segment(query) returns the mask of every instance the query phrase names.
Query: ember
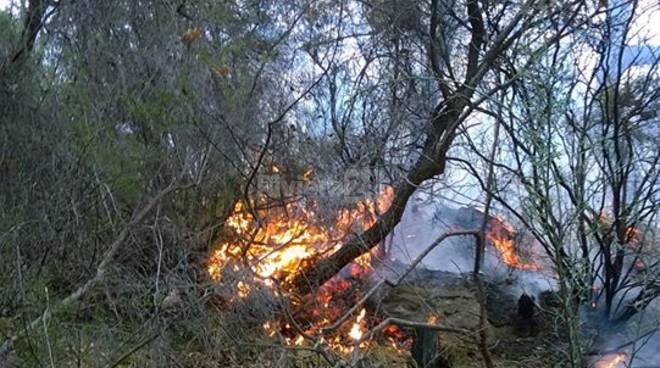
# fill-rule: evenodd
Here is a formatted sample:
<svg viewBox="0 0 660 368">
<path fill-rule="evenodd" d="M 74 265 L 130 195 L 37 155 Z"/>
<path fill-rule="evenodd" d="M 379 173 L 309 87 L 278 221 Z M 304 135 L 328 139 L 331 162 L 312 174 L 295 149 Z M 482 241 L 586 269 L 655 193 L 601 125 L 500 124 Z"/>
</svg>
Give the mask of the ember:
<svg viewBox="0 0 660 368">
<path fill-rule="evenodd" d="M 409 350 L 412 345 L 412 338 L 407 335 L 401 328 L 395 325 L 388 325 L 383 331 L 384 335 L 391 346 L 398 350 Z"/>
</svg>

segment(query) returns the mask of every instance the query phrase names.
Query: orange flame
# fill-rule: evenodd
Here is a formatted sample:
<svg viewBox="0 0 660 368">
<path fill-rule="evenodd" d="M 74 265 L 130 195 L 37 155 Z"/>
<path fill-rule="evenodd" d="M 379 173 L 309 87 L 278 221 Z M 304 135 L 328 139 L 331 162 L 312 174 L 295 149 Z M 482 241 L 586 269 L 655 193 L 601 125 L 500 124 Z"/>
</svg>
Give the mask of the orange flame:
<svg viewBox="0 0 660 368">
<path fill-rule="evenodd" d="M 489 230 L 486 235 L 486 237 L 500 253 L 502 261 L 509 267 L 532 270 L 538 269 L 538 266 L 532 263 L 526 263 L 521 260 L 517 252 L 515 245 L 514 237 L 515 231 L 513 227 L 501 217 L 493 217 L 489 222 Z"/>
<path fill-rule="evenodd" d="M 609 354 L 605 356 L 596 362 L 594 368 L 621 368 L 625 367 L 625 363 L 627 359 L 627 354 L 623 352 L 618 352 L 620 353 Z"/>
<path fill-rule="evenodd" d="M 389 345 L 395 349 L 400 352 L 403 350 L 409 350 L 412 346 L 412 340 L 401 328 L 393 324 L 386 327 L 383 331 L 383 333 Z"/>
<path fill-rule="evenodd" d="M 627 247 L 633 251 L 635 259 L 633 264 L 636 270 L 640 271 L 646 269 L 646 263 L 639 257 L 643 247 L 644 243 L 644 238 L 642 232 L 636 227 L 631 225 L 626 228 L 625 232 L 625 236 L 624 240 Z"/>
<path fill-rule="evenodd" d="M 286 291 L 288 284 L 307 263 L 329 256 L 338 250 L 348 236 L 358 229 L 365 230 L 374 225 L 379 215 L 386 211 L 394 195 L 392 187 L 386 187 L 375 200 L 361 200 L 352 208 L 338 211 L 333 225 L 325 226 L 319 219 L 315 210 L 316 204 L 301 201 L 290 203 L 283 207 L 263 209 L 251 202 L 251 209 L 243 202 L 238 202 L 225 223 L 234 240 L 222 242 L 212 254 L 208 264 L 208 272 L 212 279 L 221 280 L 226 269 L 240 270 L 244 269 L 253 272 L 253 281 L 269 288 L 276 293 L 276 284 Z M 319 306 L 305 309 L 302 317 L 305 321 L 302 327 L 305 333 L 313 336 L 342 315 L 348 304 L 354 301 L 349 293 L 358 278 L 370 272 L 372 261 L 377 249 L 358 258 L 348 266 L 345 278 L 337 276 L 324 284 L 313 296 L 310 304 Z M 339 334 L 324 342 L 334 350 L 341 353 L 350 353 L 354 348 L 350 341 L 359 341 L 367 327 L 366 310 L 362 309 L 350 329 L 346 326 L 337 330 Z M 270 337 L 279 334 L 288 345 L 303 345 L 306 339 L 281 322 L 269 321 L 261 326 Z M 249 283 L 238 281 L 235 288 L 239 298 L 246 298 L 252 290 Z"/>
<path fill-rule="evenodd" d="M 304 261 L 317 257 L 327 257 L 341 247 L 342 240 L 353 231 L 353 227 L 358 223 L 365 231 L 376 222 L 377 216 L 389 207 L 393 194 L 393 189 L 387 186 L 376 201 L 364 200 L 357 203 L 356 208 L 340 210 L 336 218 L 336 226 L 326 227 L 320 224 L 314 211 L 297 202 L 287 204 L 284 208 L 256 211 L 263 221 L 261 226 L 243 202 L 238 202 L 226 222 L 226 226 L 238 237 L 239 241 L 222 243 L 212 256 L 208 266 L 208 272 L 213 279 L 219 280 L 227 264 L 237 264 L 246 261 L 254 273 L 262 279 L 274 278 L 279 280 L 290 281 Z M 351 272 L 355 274 L 371 265 L 372 254 L 367 253 L 354 261 L 358 268 Z"/>
</svg>

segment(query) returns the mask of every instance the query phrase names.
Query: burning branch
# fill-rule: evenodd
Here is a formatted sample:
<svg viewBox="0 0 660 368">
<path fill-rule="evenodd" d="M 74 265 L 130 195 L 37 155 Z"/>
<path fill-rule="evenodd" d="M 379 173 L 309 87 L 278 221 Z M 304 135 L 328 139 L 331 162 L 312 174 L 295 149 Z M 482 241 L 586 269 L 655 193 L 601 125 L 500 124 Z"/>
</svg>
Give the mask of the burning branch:
<svg viewBox="0 0 660 368">
<path fill-rule="evenodd" d="M 400 285 L 403 280 L 407 277 L 428 254 L 447 238 L 458 236 L 464 236 L 469 235 L 478 237 L 480 233 L 479 230 L 463 230 L 444 233 L 432 243 L 421 253 L 415 259 L 397 279 L 393 281 L 385 279 L 380 281 L 369 290 L 365 295 L 330 326 L 321 329 L 321 333 L 326 333 L 331 332 L 343 325 L 349 317 L 355 313 L 366 301 L 385 285 L 394 288 Z M 428 324 L 397 318 L 387 318 L 368 332 L 355 341 L 355 346 L 359 346 L 363 342 L 368 340 L 388 326 L 394 324 L 407 327 L 427 328 L 440 331 L 459 333 L 467 335 L 471 335 L 472 331 L 448 327 L 435 324 Z"/>
</svg>

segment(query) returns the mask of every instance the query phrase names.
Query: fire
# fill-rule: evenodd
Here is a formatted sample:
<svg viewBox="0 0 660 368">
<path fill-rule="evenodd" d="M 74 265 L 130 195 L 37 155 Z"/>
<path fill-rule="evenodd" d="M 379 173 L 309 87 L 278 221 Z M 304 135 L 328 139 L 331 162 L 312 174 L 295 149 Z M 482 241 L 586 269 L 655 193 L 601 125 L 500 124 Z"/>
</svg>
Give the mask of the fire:
<svg viewBox="0 0 660 368">
<path fill-rule="evenodd" d="M 515 231 L 513 227 L 500 217 L 493 217 L 489 222 L 489 230 L 486 235 L 486 237 L 500 253 L 502 261 L 509 267 L 532 270 L 538 269 L 538 266 L 532 263 L 526 263 L 520 259 L 516 249 L 514 239 Z"/>
<path fill-rule="evenodd" d="M 597 301 L 599 296 L 599 292 L 600 288 L 595 284 L 593 284 L 591 288 L 591 297 L 592 301 L 591 306 L 594 310 L 598 306 Z"/>
<path fill-rule="evenodd" d="M 409 350 L 412 345 L 412 339 L 407 336 L 405 332 L 399 327 L 395 325 L 388 325 L 383 331 L 383 333 L 386 338 L 391 346 L 398 350 L 403 350 L 401 349 Z"/>
<path fill-rule="evenodd" d="M 237 284 L 238 295 L 240 298 L 244 298 L 248 296 L 250 292 L 250 287 L 245 283 L 241 281 L 240 280 Z"/>
<path fill-rule="evenodd" d="M 305 170 L 303 173 L 302 178 L 304 182 L 309 182 L 313 179 L 314 175 L 314 172 L 312 168 Z"/>
<path fill-rule="evenodd" d="M 631 225 L 626 228 L 625 233 L 625 243 L 628 248 L 632 250 L 635 257 L 634 263 L 633 264 L 636 270 L 641 271 L 646 268 L 646 263 L 639 257 L 642 252 L 643 247 L 644 243 L 644 238 L 642 232 L 636 227 Z"/>
<path fill-rule="evenodd" d="M 353 324 L 349 333 L 349 335 L 354 341 L 358 341 L 362 338 L 363 334 L 363 330 L 364 326 L 363 326 L 362 322 L 366 314 L 366 309 L 363 308 L 360 312 L 354 324 Z"/>
<path fill-rule="evenodd" d="M 618 352 L 620 353 L 609 354 L 605 356 L 596 362 L 594 368 L 622 368 L 626 366 L 627 354 L 623 352 Z"/>
<path fill-rule="evenodd" d="M 296 201 L 280 207 L 268 207 L 260 203 L 238 202 L 225 224 L 231 240 L 222 242 L 211 255 L 208 265 L 208 271 L 211 278 L 217 281 L 221 280 L 228 270 L 238 271 L 245 270 L 252 274 L 251 279 L 236 282 L 235 289 L 239 298 L 247 298 L 255 284 L 262 285 L 276 293 L 280 290 L 287 293 L 289 283 L 305 264 L 330 255 L 337 251 L 349 235 L 357 230 L 366 230 L 376 222 L 379 215 L 385 212 L 390 205 L 394 194 L 392 187 L 386 187 L 375 200 L 361 200 L 352 208 L 340 209 L 331 225 L 323 223 L 315 210 L 317 205 L 308 201 Z M 287 324 L 275 321 L 266 322 L 262 326 L 267 335 L 272 337 L 279 335 L 287 345 L 302 345 L 307 340 L 298 332 L 303 332 L 309 336 L 320 336 L 328 346 L 339 353 L 349 353 L 355 348 L 350 342 L 359 341 L 369 325 L 366 309 L 362 309 L 350 327 L 342 326 L 331 336 L 322 336 L 322 330 L 340 317 L 356 300 L 355 286 L 371 269 L 371 263 L 379 250 L 376 249 L 361 256 L 339 274 L 320 287 L 315 294 L 299 300 L 294 298 L 295 305 L 304 306 L 297 316 L 303 331 L 296 332 Z M 272 171 L 280 170 L 273 165 Z"/>
<path fill-rule="evenodd" d="M 634 258 L 633 265 L 637 271 L 641 271 L 646 269 L 646 264 L 640 257 L 642 254 L 643 249 L 646 244 L 645 234 L 639 228 L 632 224 L 629 224 L 624 230 L 622 238 L 620 240 L 627 249 L 631 251 L 630 258 Z M 611 214 L 604 210 L 600 214 L 598 220 L 598 225 L 600 226 L 602 234 L 606 234 L 617 229 Z"/>
<path fill-rule="evenodd" d="M 626 242 L 632 241 L 635 242 L 639 242 L 641 238 L 642 235 L 639 229 L 631 225 L 626 228 L 625 232 L 625 236 Z"/>
<path fill-rule="evenodd" d="M 259 277 L 263 279 L 272 278 L 289 282 L 304 261 L 319 257 L 326 257 L 341 247 L 343 240 L 352 232 L 355 224 L 366 230 L 376 222 L 378 214 L 383 213 L 389 207 L 393 194 L 393 189 L 387 186 L 376 201 L 364 200 L 357 203 L 356 208 L 342 210 L 337 214 L 335 226 L 330 227 L 320 224 L 312 205 L 306 206 L 299 202 L 290 203 L 282 208 L 265 210 L 259 209 L 255 210 L 261 221 L 255 219 L 253 212 L 248 210 L 243 202 L 238 202 L 226 222 L 226 227 L 236 235 L 237 241 L 229 241 L 222 243 L 212 256 L 207 270 L 213 279 L 220 280 L 225 267 L 230 264 L 247 263 L 250 269 Z M 371 264 L 372 254 L 368 253 L 355 260 L 356 269 L 351 273 L 359 273 Z"/>
</svg>

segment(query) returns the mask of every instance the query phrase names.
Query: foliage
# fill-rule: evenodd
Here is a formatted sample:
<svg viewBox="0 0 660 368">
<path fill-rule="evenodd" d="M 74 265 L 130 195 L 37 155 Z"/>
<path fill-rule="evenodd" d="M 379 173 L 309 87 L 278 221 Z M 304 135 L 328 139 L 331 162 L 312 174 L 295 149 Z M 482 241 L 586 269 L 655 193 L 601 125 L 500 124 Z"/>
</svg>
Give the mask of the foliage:
<svg viewBox="0 0 660 368">
<path fill-rule="evenodd" d="M 650 69 L 634 72 L 611 63 L 631 50 L 625 31 L 640 14 L 635 0 L 605 11 L 588 2 L 400 0 L 336 1 L 292 0 L 283 1 L 29 0 L 9 11 L 0 10 L 0 286 L 0 366 L 9 341 L 27 366 L 161 366 L 226 364 L 245 367 L 255 357 L 274 366 L 319 365 L 326 361 L 315 351 L 293 349 L 264 337 L 257 320 L 280 306 L 273 300 L 237 310 L 222 297 L 234 286 L 211 280 L 205 271 L 210 253 L 220 240 L 232 235 L 223 230 L 225 221 L 238 202 L 280 207 L 292 201 L 322 203 L 318 217 L 326 218 L 387 186 L 394 189 L 393 205 L 363 234 L 350 234 L 338 251 L 318 262 L 306 261 L 295 282 L 302 293 L 334 276 L 342 267 L 376 246 L 395 228 L 414 192 L 440 197 L 457 191 L 472 204 L 481 204 L 484 193 L 515 218 L 544 248 L 559 277 L 562 324 L 569 332 L 572 365 L 578 366 L 587 343 L 579 328 L 579 309 L 604 298 L 607 319 L 626 321 L 660 296 L 657 285 L 658 129 L 658 56 L 650 49 Z M 409 365 L 409 357 L 380 346 L 365 352 L 364 366 Z M 586 48 L 597 64 L 576 68 L 576 50 Z M 502 127 L 504 137 L 491 158 L 481 153 L 496 140 L 491 128 Z M 470 350 L 469 365 L 481 359 L 471 347 L 457 344 L 457 356 Z M 474 187 L 464 191 L 458 184 L 469 173 Z M 495 181 L 487 180 L 484 167 L 495 168 Z M 644 270 L 631 271 L 640 260 L 646 262 Z M 596 283 L 605 291 L 591 295 Z M 478 303 L 470 303 L 470 311 L 476 314 Z"/>
</svg>

